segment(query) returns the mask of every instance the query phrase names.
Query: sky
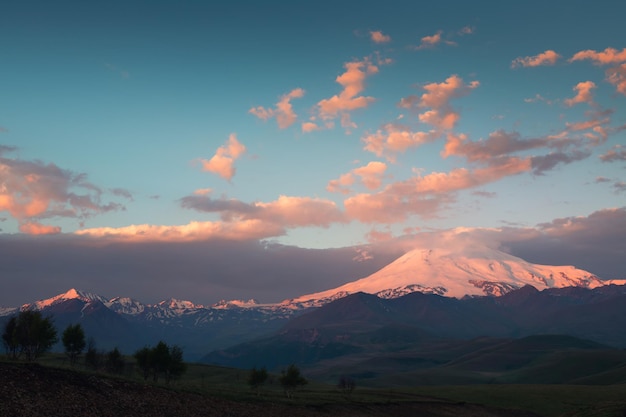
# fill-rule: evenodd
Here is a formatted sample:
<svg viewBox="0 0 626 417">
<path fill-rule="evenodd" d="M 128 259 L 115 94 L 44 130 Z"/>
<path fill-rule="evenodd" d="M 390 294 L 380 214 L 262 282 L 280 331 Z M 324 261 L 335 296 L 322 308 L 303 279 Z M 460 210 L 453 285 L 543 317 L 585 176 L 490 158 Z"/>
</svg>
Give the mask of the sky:
<svg viewBox="0 0 626 417">
<path fill-rule="evenodd" d="M 626 278 L 626 28 L 623 22 L 626 6 L 614 1 L 440 2 L 259 1 L 176 1 L 42 2 L 29 0 L 3 5 L 0 25 L 0 305 L 13 305 L 51 296 L 72 287 L 152 301 L 172 296 L 208 304 L 224 299 L 253 298 L 268 302 L 329 288 L 368 275 L 416 245 L 445 242 L 450 236 L 468 236 L 537 263 L 575 265 L 607 279 Z"/>
</svg>

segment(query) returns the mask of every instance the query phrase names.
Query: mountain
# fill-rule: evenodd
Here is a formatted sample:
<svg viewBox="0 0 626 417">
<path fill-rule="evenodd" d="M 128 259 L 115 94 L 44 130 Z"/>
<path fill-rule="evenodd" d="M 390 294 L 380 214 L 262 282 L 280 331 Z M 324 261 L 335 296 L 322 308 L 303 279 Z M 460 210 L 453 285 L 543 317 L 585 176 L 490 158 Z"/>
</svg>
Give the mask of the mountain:
<svg viewBox="0 0 626 417">
<path fill-rule="evenodd" d="M 587 289 L 598 289 L 593 296 L 602 299 L 602 288 L 609 288 L 611 284 L 624 284 L 626 280 L 603 281 L 591 273 L 571 266 L 550 266 L 533 264 L 500 251 L 476 244 L 459 246 L 458 242 L 447 247 L 414 249 L 372 275 L 336 288 L 275 303 L 261 304 L 253 300 L 220 301 L 211 307 L 172 298 L 153 304 L 146 304 L 128 297 L 109 298 L 82 290 L 71 289 L 64 293 L 15 308 L 0 308 L 0 325 L 20 309 L 36 309 L 55 316 L 56 325 L 61 331 L 67 324 L 82 323 L 88 336 L 94 336 L 103 348 L 121 347 L 127 351 L 163 340 L 181 345 L 189 358 L 198 358 L 213 350 L 221 349 L 275 332 L 283 326 L 295 336 L 292 326 L 302 326 L 306 320 L 312 323 L 301 332 L 304 338 L 315 336 L 306 329 L 320 327 L 312 321 L 324 322 L 339 317 L 348 327 L 353 323 L 381 326 L 417 326 L 421 331 L 441 337 L 474 337 L 479 335 L 508 336 L 527 333 L 532 329 L 543 332 L 563 330 L 571 334 L 589 335 L 592 330 L 598 334 L 591 339 L 616 344 L 621 343 L 621 336 L 607 337 L 608 329 L 615 316 L 621 314 L 621 306 L 618 301 L 607 301 L 602 324 L 594 322 L 597 313 L 594 306 L 589 307 Z M 568 296 L 552 297 L 547 291 L 560 288 Z M 335 354 L 341 353 L 346 346 L 334 345 Z M 324 305 L 332 305 L 328 309 L 318 310 Z M 390 305 L 386 300 L 399 300 Z M 546 321 L 538 312 L 551 319 Z M 319 352 L 324 357 L 329 352 Z M 464 302 L 475 298 L 479 301 Z"/>
<path fill-rule="evenodd" d="M 264 366 L 277 371 L 292 363 L 297 363 L 310 375 L 332 382 L 343 374 L 357 378 L 365 384 L 440 383 L 540 382 L 561 383 L 583 380 L 602 381 L 601 373 L 611 373 L 613 380 L 626 382 L 626 351 L 620 348 L 626 347 L 626 286 L 609 285 L 595 288 L 552 288 L 541 291 L 529 286 L 514 290 L 500 297 L 467 297 L 460 299 L 433 294 L 411 293 L 398 298 L 386 299 L 363 293 L 352 294 L 293 318 L 279 332 L 221 350 L 213 351 L 202 359 L 206 363 L 245 368 Z"/>
<path fill-rule="evenodd" d="M 595 288 L 610 284 L 626 285 L 626 280 L 602 280 L 590 272 L 570 266 L 552 266 L 532 264 L 522 259 L 488 247 L 475 244 L 460 248 L 414 249 L 368 277 L 328 290 L 284 301 L 284 304 L 304 307 L 319 306 L 350 294 L 361 292 L 377 295 L 382 298 L 396 298 L 409 293 L 417 292 L 442 295 L 459 298 L 466 296 L 500 296 L 514 290 L 530 285 L 538 289 L 572 287 Z"/>
</svg>

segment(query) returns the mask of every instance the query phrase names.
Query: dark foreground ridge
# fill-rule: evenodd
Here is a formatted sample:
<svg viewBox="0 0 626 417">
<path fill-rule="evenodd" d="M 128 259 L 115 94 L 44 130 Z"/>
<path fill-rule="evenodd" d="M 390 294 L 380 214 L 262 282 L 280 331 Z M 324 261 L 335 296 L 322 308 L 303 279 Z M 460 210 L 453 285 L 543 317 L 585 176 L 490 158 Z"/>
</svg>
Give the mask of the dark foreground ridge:
<svg viewBox="0 0 626 417">
<path fill-rule="evenodd" d="M 265 402 L 236 401 L 179 391 L 118 379 L 32 364 L 0 363 L 0 416 L 8 417 L 63 416 L 109 416 L 113 417 L 178 416 L 247 416 L 261 417 L 302 416 L 412 416 L 436 417 L 453 416 L 497 417 L 503 416 L 518 417 L 532 417 L 537 415 L 527 412 L 495 409 L 472 404 L 441 401 L 430 399 L 401 402 L 330 404 L 311 406 L 280 404 Z"/>
</svg>

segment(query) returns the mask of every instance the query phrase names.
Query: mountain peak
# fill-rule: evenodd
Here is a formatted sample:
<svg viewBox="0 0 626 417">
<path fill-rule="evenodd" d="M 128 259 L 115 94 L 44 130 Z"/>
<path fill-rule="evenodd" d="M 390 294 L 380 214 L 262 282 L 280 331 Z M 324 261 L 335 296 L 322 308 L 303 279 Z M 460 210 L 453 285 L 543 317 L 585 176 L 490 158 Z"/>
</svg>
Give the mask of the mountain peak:
<svg viewBox="0 0 626 417">
<path fill-rule="evenodd" d="M 87 303 L 97 301 L 104 303 L 108 301 L 106 298 L 96 294 L 72 288 L 66 292 L 47 299 L 40 300 L 33 303 L 22 306 L 22 308 L 34 308 L 39 310 L 64 301 L 76 299 Z"/>
<path fill-rule="evenodd" d="M 449 297 L 462 298 L 466 296 L 500 296 L 529 285 L 539 289 L 573 287 L 595 288 L 613 283 L 624 284 L 626 280 L 603 281 L 592 273 L 570 266 L 554 266 L 534 264 L 504 252 L 483 245 L 455 244 L 451 242 L 448 246 L 437 248 L 419 247 L 408 252 L 380 270 L 369 276 L 333 289 L 303 296 L 287 301 L 303 304 L 315 304 L 316 301 L 336 299 L 339 294 L 347 295 L 360 291 L 378 295 L 384 298 L 393 298 L 413 292 L 431 293 Z"/>
</svg>

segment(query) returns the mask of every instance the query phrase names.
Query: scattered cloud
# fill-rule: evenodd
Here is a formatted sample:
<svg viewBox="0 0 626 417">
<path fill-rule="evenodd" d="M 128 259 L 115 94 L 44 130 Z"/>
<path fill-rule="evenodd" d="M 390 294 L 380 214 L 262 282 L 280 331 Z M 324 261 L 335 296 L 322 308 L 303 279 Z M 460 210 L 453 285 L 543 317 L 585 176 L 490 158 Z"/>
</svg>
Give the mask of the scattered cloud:
<svg viewBox="0 0 626 417">
<path fill-rule="evenodd" d="M 567 164 L 585 159 L 592 155 L 590 150 L 575 150 L 570 152 L 552 152 L 545 155 L 540 155 L 531 157 L 533 173 L 536 175 L 544 175 L 546 171 L 553 170 L 558 164 Z"/>
<path fill-rule="evenodd" d="M 335 79 L 344 89 L 337 95 L 322 100 L 317 103 L 318 112 L 321 119 L 327 121 L 340 117 L 343 128 L 351 128 L 355 126 L 350 119 L 350 112 L 358 109 L 365 108 L 375 100 L 373 97 L 359 95 L 365 90 L 365 80 L 368 76 L 378 73 L 379 69 L 376 65 L 372 64 L 368 57 L 360 61 L 355 61 L 349 62 L 344 65 L 346 71 Z"/>
<path fill-rule="evenodd" d="M 626 182 L 618 181 L 613 184 L 613 188 L 614 188 L 616 193 L 620 193 L 626 191 Z"/>
<path fill-rule="evenodd" d="M 232 179 L 236 172 L 234 165 L 235 160 L 241 156 L 246 151 L 246 147 L 237 140 L 236 134 L 232 133 L 229 137 L 229 139 L 226 144 L 218 148 L 214 156 L 209 160 L 201 160 L 203 170 L 216 174 L 229 181 Z"/>
<path fill-rule="evenodd" d="M 122 188 L 114 188 L 110 190 L 110 191 L 113 195 L 125 198 L 128 200 L 133 201 L 134 199 L 132 194 L 129 190 Z"/>
<path fill-rule="evenodd" d="M 613 148 L 609 150 L 604 154 L 599 157 L 604 162 L 626 161 L 626 148 L 620 144 L 613 146 Z"/>
<path fill-rule="evenodd" d="M 352 192 L 349 187 L 355 183 L 355 177 L 360 178 L 361 183 L 367 188 L 371 190 L 377 189 L 381 186 L 383 177 L 387 168 L 385 163 L 377 161 L 371 161 L 367 165 L 353 169 L 348 173 L 342 175 L 337 179 L 329 181 L 326 189 L 330 192 L 339 192 L 345 194 Z"/>
<path fill-rule="evenodd" d="M 576 96 L 572 98 L 564 100 L 564 104 L 569 107 L 571 107 L 579 103 L 586 103 L 591 106 L 595 105 L 591 91 L 596 88 L 595 82 L 590 81 L 586 81 L 584 82 L 580 82 L 572 89 L 577 92 Z"/>
<path fill-rule="evenodd" d="M 361 140 L 365 144 L 364 150 L 371 152 L 380 157 L 384 157 L 391 162 L 395 162 L 397 154 L 403 153 L 412 148 L 431 142 L 440 136 L 438 132 L 433 130 L 426 132 L 419 131 L 413 132 L 406 126 L 395 123 L 388 123 L 373 133 L 364 135 Z"/>
<path fill-rule="evenodd" d="M 626 95 L 626 47 L 621 51 L 610 47 L 600 52 L 593 50 L 586 50 L 580 51 L 573 55 L 568 61 L 571 62 L 586 60 L 590 60 L 594 64 L 599 66 L 610 65 L 617 65 L 607 69 L 605 73 L 606 79 L 609 83 L 615 85 L 617 92 Z"/>
<path fill-rule="evenodd" d="M 462 36 L 472 34 L 475 32 L 475 28 L 470 26 L 466 26 L 462 28 L 456 33 L 460 36 Z"/>
<path fill-rule="evenodd" d="M 595 178 L 595 183 L 604 183 L 612 181 L 610 179 L 605 177 L 600 176 Z"/>
<path fill-rule="evenodd" d="M 379 31 L 370 31 L 370 39 L 375 43 L 379 44 L 383 43 L 387 43 L 391 41 L 391 37 L 388 35 L 383 34 L 383 32 Z"/>
<path fill-rule="evenodd" d="M 320 128 L 316 123 L 312 122 L 303 122 L 301 128 L 303 133 L 309 133 L 318 130 L 320 130 Z"/>
<path fill-rule="evenodd" d="M 297 98 L 302 98 L 305 93 L 304 89 L 297 88 L 282 96 L 281 96 L 274 109 L 260 106 L 250 109 L 248 112 L 265 121 L 275 116 L 279 128 L 284 129 L 292 125 L 297 120 L 297 116 L 295 113 L 291 104 L 291 100 Z"/>
<path fill-rule="evenodd" d="M 453 46 L 458 45 L 452 41 L 443 39 L 442 36 L 443 31 L 439 30 L 434 35 L 426 36 L 422 37 L 419 45 L 413 47 L 414 50 L 420 50 L 433 48 L 441 43 Z"/>
<path fill-rule="evenodd" d="M 52 163 L 45 163 L 39 160 L 31 161 L 11 158 L 3 154 L 15 151 L 15 147 L 3 146 L 0 150 L 0 211 L 6 211 L 23 226 L 23 230 L 33 232 L 44 229 L 34 220 L 39 219 L 60 217 L 73 218 L 86 218 L 94 215 L 111 211 L 124 210 L 124 205 L 112 202 L 106 203 L 102 202 L 105 192 L 99 187 L 89 182 L 85 174 L 76 173 L 63 169 Z"/>
<path fill-rule="evenodd" d="M 511 68 L 524 67 L 534 67 L 548 65 L 554 65 L 561 56 L 553 50 L 547 50 L 544 52 L 534 56 L 518 57 L 513 60 L 511 64 Z"/>
<path fill-rule="evenodd" d="M 604 51 L 598 52 L 594 50 L 586 50 L 580 51 L 574 54 L 569 60 L 571 62 L 585 60 L 590 60 L 596 65 L 604 65 L 615 64 L 623 62 L 626 62 L 626 47 L 621 51 L 614 48 L 608 47 Z"/>
<path fill-rule="evenodd" d="M 449 134 L 443 151 L 441 156 L 448 157 L 452 155 L 461 156 L 472 162 L 478 161 L 487 163 L 495 158 L 505 156 L 513 153 L 547 146 L 550 140 L 546 138 L 522 139 L 518 132 L 507 132 L 503 130 L 498 130 L 492 133 L 484 140 L 474 141 L 469 141 L 466 135 L 462 134 L 455 135 Z"/>
</svg>

